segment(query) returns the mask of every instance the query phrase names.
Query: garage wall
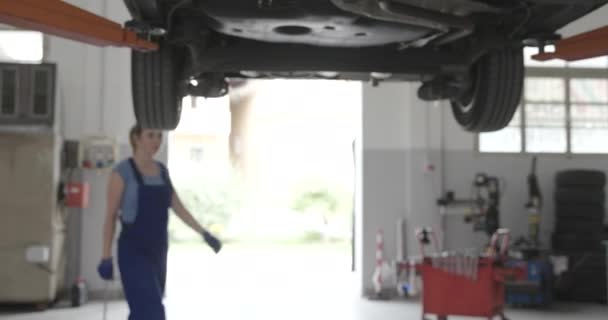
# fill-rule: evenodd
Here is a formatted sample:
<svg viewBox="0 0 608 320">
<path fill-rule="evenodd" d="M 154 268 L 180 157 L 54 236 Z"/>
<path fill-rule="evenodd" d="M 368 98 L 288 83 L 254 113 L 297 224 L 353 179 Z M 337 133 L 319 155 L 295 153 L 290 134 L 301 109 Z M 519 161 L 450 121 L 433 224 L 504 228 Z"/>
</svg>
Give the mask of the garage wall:
<svg viewBox="0 0 608 320">
<path fill-rule="evenodd" d="M 407 207 L 408 174 L 407 170 L 409 161 L 407 153 L 408 141 L 408 129 L 405 124 L 408 119 L 407 108 L 403 108 L 402 104 L 408 104 L 410 98 L 402 89 L 401 85 L 384 85 L 377 88 L 363 86 L 363 106 L 362 127 L 363 133 L 362 144 L 363 148 L 362 159 L 362 247 L 362 282 L 365 290 L 372 287 L 370 281 L 374 270 L 376 233 L 379 229 L 383 229 L 387 238 L 394 239 L 395 233 L 392 227 L 399 218 L 406 215 Z M 396 248 L 395 242 L 386 241 L 385 248 L 387 253 L 394 255 Z"/>
<path fill-rule="evenodd" d="M 421 103 L 416 96 L 417 84 L 384 84 L 378 87 L 365 86 L 363 90 L 363 140 L 362 233 L 362 281 L 364 290 L 368 291 L 372 287 L 371 280 L 375 264 L 376 233 L 380 230 L 384 232 L 385 256 L 389 261 L 397 256 L 397 224 L 400 219 L 406 219 L 407 252 L 415 255 L 417 246 L 413 236 L 415 228 L 421 226 L 439 227 L 439 220 L 430 194 L 436 193 L 440 183 L 440 168 L 437 164 L 441 159 L 440 144 L 440 131 L 430 128 L 436 128 L 440 125 L 442 109 L 432 104 Z M 436 170 L 430 171 L 426 169 L 428 165 L 434 165 Z"/>
<path fill-rule="evenodd" d="M 363 124 L 362 249 L 362 280 L 364 291 L 372 289 L 371 280 L 375 264 L 375 239 L 377 230 L 383 229 L 385 237 L 385 257 L 390 260 L 397 256 L 397 224 L 400 218 L 406 219 L 407 253 L 414 255 L 419 252 L 414 235 L 415 228 L 428 225 L 436 230 L 442 229 L 438 208 L 435 204 L 443 190 L 453 190 L 458 197 L 468 197 L 474 174 L 481 172 L 500 177 L 504 183 L 500 209 L 502 225 L 512 230 L 514 237 L 527 235 L 527 217 L 524 205 L 527 200 L 527 190 L 526 177 L 529 172 L 532 156 L 526 155 L 489 155 L 476 152 L 475 145 L 476 135 L 464 132 L 454 121 L 448 105 L 442 104 L 434 105 L 418 101 L 415 94 L 416 85 L 401 84 L 397 85 L 384 85 L 378 88 L 364 87 Z M 592 168 L 608 171 L 608 157 L 596 156 L 570 156 L 540 155 L 537 174 L 545 200 L 541 232 L 542 242 L 548 245 L 553 226 L 553 182 L 555 171 L 572 168 Z M 443 241 L 448 249 L 467 248 L 482 245 L 488 240 L 484 233 L 472 233 L 472 226 L 464 223 L 461 217 L 451 217 L 446 220 L 446 231 Z M 429 170 L 428 165 L 435 166 L 434 170 Z"/>
<path fill-rule="evenodd" d="M 526 177 L 530 169 L 531 155 L 483 155 L 476 152 L 474 135 L 465 132 L 454 122 L 448 103 L 424 103 L 416 98 L 417 84 L 383 84 L 379 87 L 364 86 L 363 129 L 362 244 L 361 279 L 365 292 L 372 288 L 371 280 L 375 263 L 375 238 L 377 230 L 383 229 L 385 237 L 385 257 L 390 260 L 396 257 L 397 223 L 400 218 L 405 218 L 407 226 L 407 254 L 418 254 L 414 233 L 415 227 L 428 226 L 441 230 L 441 222 L 435 200 L 446 190 L 454 190 L 457 196 L 465 197 L 469 195 L 471 182 L 476 172 L 483 172 L 503 178 L 505 185 L 501 208 L 502 226 L 512 229 L 515 236 L 525 235 L 527 226 L 524 204 L 527 199 Z M 547 244 L 553 227 L 552 211 L 553 178 L 556 171 L 571 168 L 595 168 L 608 171 L 608 157 L 576 156 L 540 156 L 537 174 L 545 200 L 542 227 L 542 237 Z M 442 240 L 448 249 L 469 247 L 482 245 L 488 238 L 482 233 L 473 234 L 471 225 L 463 223 L 462 218 L 453 217 L 446 220 L 446 233 Z M 565 37 L 606 25 L 602 17 L 608 16 L 608 5 L 584 18 L 571 24 L 561 31 Z M 429 165 L 434 166 L 434 170 L 428 170 Z"/>
<path fill-rule="evenodd" d="M 522 236 L 526 234 L 527 223 L 524 205 L 527 200 L 528 194 L 526 176 L 529 173 L 532 159 L 532 155 L 496 155 L 480 154 L 476 152 L 476 136 L 465 132 L 458 127 L 450 113 L 446 112 L 443 119 L 447 125 L 445 133 L 445 184 L 447 189 L 455 191 L 465 197 L 469 192 L 470 181 L 476 172 L 486 172 L 504 179 L 505 187 L 501 208 L 501 217 L 503 226 L 511 229 L 515 236 Z M 608 156 L 562 155 L 539 155 L 537 173 L 545 204 L 542 214 L 541 238 L 544 245 L 550 245 L 550 239 L 554 223 L 553 216 L 553 208 L 554 176 L 557 171 L 574 168 L 584 168 L 604 170 L 608 172 Z M 565 38 L 597 28 L 605 26 L 605 18 L 608 13 L 608 5 L 564 27 L 560 32 Z M 465 246 L 470 243 L 481 243 L 487 237 L 470 235 L 470 227 L 453 218 L 449 225 L 447 237 L 451 246 L 458 247 Z"/>
<path fill-rule="evenodd" d="M 501 208 L 501 217 L 503 226 L 511 229 L 515 236 L 526 235 L 527 217 L 524 206 L 528 198 L 528 191 L 526 181 L 526 176 L 529 172 L 532 159 L 532 155 L 494 155 L 480 154 L 475 151 L 475 136 L 464 132 L 458 129 L 451 119 L 447 119 L 450 124 L 446 138 L 446 162 L 445 167 L 447 188 L 455 190 L 457 194 L 464 196 L 468 194 L 471 179 L 476 172 L 486 172 L 504 179 L 505 187 Z M 543 210 L 541 236 L 545 245 L 550 245 L 550 238 L 554 223 L 553 216 L 553 208 L 554 176 L 557 171 L 575 168 L 586 168 L 602 170 L 608 172 L 608 156 L 596 156 L 574 155 L 570 156 L 550 155 L 539 155 L 537 175 L 544 198 L 545 205 Z M 471 230 L 458 221 L 453 221 L 450 225 L 448 236 L 450 244 L 457 247 L 465 245 L 474 239 L 467 230 Z"/>
<path fill-rule="evenodd" d="M 134 120 L 131 109 L 130 62 L 130 53 L 129 49 L 115 48 L 105 49 L 55 37 L 48 36 L 46 52 L 46 60 L 58 63 L 58 92 L 61 108 L 60 115 L 64 136 L 69 139 L 78 139 L 84 136 L 97 135 L 105 135 L 115 138 L 123 144 L 127 143 L 127 133 Z M 122 1 L 105 0 L 101 1 L 83 0 L 69 0 L 68 2 L 95 13 L 109 17 L 119 23 L 126 21 L 129 17 Z"/>
<path fill-rule="evenodd" d="M 130 60 L 130 50 L 121 48 L 100 48 L 48 35 L 46 46 L 46 61 L 58 63 L 58 116 L 59 130 L 66 139 L 81 139 L 91 136 L 103 136 L 114 138 L 118 143 L 121 157 L 130 156 L 130 148 L 128 144 L 128 132 L 135 120 L 132 111 Z M 80 247 L 73 255 L 80 255 L 80 275 L 87 279 L 90 288 L 93 292 L 103 289 L 103 284 L 96 272 L 96 266 L 101 256 L 102 244 L 102 231 L 106 205 L 106 185 L 109 172 L 85 171 L 82 176 L 91 186 L 91 200 L 88 208 L 84 210 L 72 210 L 73 223 L 76 227 L 81 226 L 79 243 Z M 69 0 L 68 2 L 100 15 L 108 17 L 121 24 L 130 18 L 122 1 L 110 0 Z M 158 158 L 166 161 L 166 143 Z M 68 278 L 73 278 L 77 274 L 71 273 Z"/>
</svg>

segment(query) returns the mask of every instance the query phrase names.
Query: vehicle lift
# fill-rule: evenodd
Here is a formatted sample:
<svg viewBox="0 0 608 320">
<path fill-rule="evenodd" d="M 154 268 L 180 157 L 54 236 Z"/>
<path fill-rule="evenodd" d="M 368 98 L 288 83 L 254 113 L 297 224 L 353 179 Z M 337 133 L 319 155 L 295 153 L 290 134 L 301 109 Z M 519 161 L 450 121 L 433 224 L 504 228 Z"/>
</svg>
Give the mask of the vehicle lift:
<svg viewBox="0 0 608 320">
<path fill-rule="evenodd" d="M 532 57 L 534 60 L 541 61 L 546 61 L 555 59 L 559 59 L 567 61 L 574 61 L 588 59 L 608 55 L 608 26 L 607 26 L 555 42 L 555 52 L 544 52 L 544 44 L 551 44 L 549 43 L 541 43 L 540 52 Z"/>
<path fill-rule="evenodd" d="M 448 191 L 440 198 L 436 200 L 440 210 L 440 214 L 444 220 L 449 215 L 463 215 L 465 223 L 472 223 L 474 232 L 483 231 L 491 238 L 498 229 L 500 225 L 499 214 L 499 208 L 501 192 L 500 189 L 500 179 L 483 173 L 476 174 L 472 184 L 472 193 L 469 198 L 457 199 L 453 191 Z"/>
<path fill-rule="evenodd" d="M 123 47 L 144 51 L 153 51 L 158 49 L 158 44 L 150 41 L 150 35 L 162 34 L 163 30 L 155 29 L 132 22 L 127 22 L 125 27 L 111 20 L 89 12 L 60 0 L 0 0 L 0 22 L 20 28 L 39 31 L 45 33 L 93 45 L 104 47 L 108 46 Z M 551 40 L 543 41 L 537 41 L 536 45 L 540 48 L 540 53 L 532 57 L 539 61 L 545 61 L 553 59 L 562 59 L 568 61 L 574 61 L 608 55 L 608 26 L 558 41 L 554 43 L 556 48 L 555 52 L 545 52 L 544 47 L 554 42 Z"/>
<path fill-rule="evenodd" d="M 0 23 L 14 26 L 23 29 L 39 31 L 43 33 L 97 46 L 104 47 L 110 46 L 128 48 L 140 51 L 153 51 L 158 49 L 158 44 L 146 39 L 150 34 L 162 32 L 161 30 L 150 28 L 146 29 L 129 22 L 125 27 L 115 22 L 72 5 L 60 0 L 0 0 Z"/>
</svg>

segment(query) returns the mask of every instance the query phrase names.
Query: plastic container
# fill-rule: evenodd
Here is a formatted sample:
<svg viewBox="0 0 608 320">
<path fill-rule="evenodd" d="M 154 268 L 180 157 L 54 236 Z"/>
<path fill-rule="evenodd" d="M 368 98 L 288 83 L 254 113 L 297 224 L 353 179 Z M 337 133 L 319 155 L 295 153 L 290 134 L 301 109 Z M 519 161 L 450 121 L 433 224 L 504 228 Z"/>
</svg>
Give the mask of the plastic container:
<svg viewBox="0 0 608 320">
<path fill-rule="evenodd" d="M 608 240 L 604 241 L 603 240 L 604 247 L 605 245 L 606 253 L 606 267 L 607 277 L 606 290 L 607 294 L 605 295 L 607 296 L 606 299 L 607 305 L 608 303 Z"/>
<path fill-rule="evenodd" d="M 85 279 L 79 278 L 74 283 L 71 289 L 71 302 L 73 307 L 79 307 L 87 303 L 88 299 L 88 292 L 86 284 L 84 280 Z"/>
<path fill-rule="evenodd" d="M 492 259 L 480 259 L 476 279 L 472 279 L 459 275 L 446 272 L 432 266 L 430 260 L 425 259 L 421 267 L 424 287 L 423 294 L 423 314 L 434 314 L 442 318 L 452 315 L 492 318 L 500 315 L 504 320 L 504 278 L 502 274 L 502 268 L 495 265 Z"/>
<path fill-rule="evenodd" d="M 480 258 L 476 253 L 470 262 L 474 268 L 463 272 L 454 272 L 452 268 L 456 265 L 461 265 L 457 259 L 443 259 L 436 262 L 425 254 L 424 247 L 429 242 L 428 237 L 429 231 L 423 229 L 416 232 L 420 244 L 423 261 L 419 266 L 422 276 L 422 298 L 423 320 L 427 314 L 435 314 L 439 320 L 446 320 L 449 315 L 461 316 L 482 317 L 489 319 L 499 316 L 503 320 L 507 320 L 504 314 L 505 292 L 505 276 L 509 273 L 503 266 L 510 238 L 510 232 L 506 229 L 498 229 L 492 237 L 488 256 Z M 431 231 L 431 235 L 435 237 L 432 242 L 437 243 L 435 234 Z"/>
</svg>

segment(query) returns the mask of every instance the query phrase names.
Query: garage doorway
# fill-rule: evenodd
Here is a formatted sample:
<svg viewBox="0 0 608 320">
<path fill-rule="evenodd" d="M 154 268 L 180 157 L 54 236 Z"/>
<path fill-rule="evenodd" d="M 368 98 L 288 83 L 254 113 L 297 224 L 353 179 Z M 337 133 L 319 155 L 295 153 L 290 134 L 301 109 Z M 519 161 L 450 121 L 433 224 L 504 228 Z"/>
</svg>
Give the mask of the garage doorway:
<svg viewBox="0 0 608 320">
<path fill-rule="evenodd" d="M 253 297 L 280 299 L 288 291 L 303 297 L 336 291 L 353 292 L 353 234 L 355 181 L 356 177 L 354 143 L 361 130 L 362 86 L 357 82 L 313 80 L 269 80 L 237 84 L 229 97 L 210 99 L 188 97 L 184 99 L 182 120 L 178 129 L 169 135 L 169 165 L 174 182 L 185 204 L 206 227 L 226 241 L 224 251 L 216 257 L 200 238 L 175 218 L 170 223 L 171 246 L 169 266 L 168 299 L 176 298 L 181 303 L 193 298 L 197 301 L 206 293 L 208 299 L 218 300 L 224 297 L 233 301 L 241 291 L 252 304 L 252 287 L 256 292 Z"/>
</svg>

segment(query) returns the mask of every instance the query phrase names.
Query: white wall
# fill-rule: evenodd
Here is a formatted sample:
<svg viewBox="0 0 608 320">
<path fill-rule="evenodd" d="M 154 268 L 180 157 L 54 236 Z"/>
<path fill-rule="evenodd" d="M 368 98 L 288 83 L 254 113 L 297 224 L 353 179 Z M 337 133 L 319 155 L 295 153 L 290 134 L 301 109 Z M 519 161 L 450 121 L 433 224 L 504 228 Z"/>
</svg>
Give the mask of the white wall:
<svg viewBox="0 0 608 320">
<path fill-rule="evenodd" d="M 81 139 L 90 136 L 104 136 L 116 139 L 123 157 L 129 155 L 128 132 L 135 120 L 132 110 L 131 85 L 130 50 L 123 48 L 100 48 L 48 35 L 46 44 L 45 61 L 57 63 L 58 81 L 58 114 L 59 130 L 66 139 Z M 84 178 L 91 185 L 90 204 L 86 210 L 72 210 L 82 228 L 80 236 L 80 275 L 86 279 L 92 291 L 102 290 L 103 284 L 96 273 L 96 266 L 102 254 L 102 232 L 105 210 L 107 172 L 90 171 L 83 174 Z M 122 1 L 110 0 L 70 0 L 68 2 L 95 13 L 107 17 L 121 24 L 130 18 Z M 161 160 L 166 159 L 166 147 L 159 156 Z"/>
<path fill-rule="evenodd" d="M 526 182 L 526 177 L 530 170 L 532 155 L 487 155 L 476 153 L 474 143 L 474 135 L 465 134 L 454 125 L 450 126 L 446 140 L 446 150 L 445 177 L 447 189 L 455 190 L 461 196 L 465 196 L 469 193 L 471 180 L 475 172 L 484 172 L 502 178 L 504 183 L 500 209 L 502 225 L 512 230 L 516 237 L 526 235 L 527 217 L 524 206 L 528 198 L 528 190 Z M 550 246 L 550 238 L 553 228 L 553 207 L 554 177 L 556 172 L 567 169 L 580 168 L 598 169 L 608 172 L 608 157 L 602 156 L 580 156 L 539 155 L 538 160 L 538 170 L 537 174 L 544 199 L 544 207 L 542 213 L 541 238 L 545 246 Z M 454 218 L 449 226 L 448 239 L 453 246 L 459 247 L 472 243 L 479 243 L 486 237 L 475 237 L 466 231 L 471 229 Z"/>
<path fill-rule="evenodd" d="M 385 236 L 385 257 L 390 260 L 396 258 L 396 226 L 399 218 L 405 218 L 407 226 L 407 253 L 415 255 L 418 251 L 413 233 L 416 227 L 429 226 L 439 230 L 441 226 L 436 200 L 445 190 L 454 190 L 457 196 L 466 197 L 470 194 L 470 188 L 474 175 L 480 171 L 503 178 L 505 185 L 501 207 L 502 226 L 512 229 L 515 236 L 526 235 L 527 222 L 524 205 L 527 200 L 526 177 L 530 169 L 531 155 L 482 155 L 475 151 L 475 135 L 463 131 L 454 120 L 448 103 L 431 104 L 420 101 L 416 96 L 417 84 L 407 84 L 383 84 L 377 88 L 369 86 L 364 87 L 363 124 L 362 248 L 362 281 L 364 290 L 369 290 L 375 263 L 375 237 L 377 230 L 383 229 Z M 553 226 L 553 182 L 555 171 L 572 168 L 594 168 L 608 171 L 608 157 L 566 156 L 540 156 L 537 174 L 545 200 L 541 233 L 544 244 L 548 245 Z M 462 218 L 448 218 L 444 238 L 448 250 L 482 245 L 487 239 L 484 233 L 472 233 L 472 226 L 463 222 Z M 604 17 L 608 14 L 608 5 L 595 12 L 567 26 L 561 31 L 565 37 L 594 29 L 605 25 Z M 435 166 L 435 171 L 429 172 L 425 168 L 430 164 Z"/>
<path fill-rule="evenodd" d="M 134 117 L 131 108 L 131 95 L 130 50 L 122 48 L 100 48 L 52 36 L 48 36 L 46 52 L 46 61 L 58 63 L 58 95 L 62 109 L 59 115 L 64 131 L 65 137 L 69 139 L 78 139 L 88 135 L 104 135 L 112 137 L 124 144 L 127 144 L 127 131 L 134 121 Z M 129 17 L 122 1 L 105 0 L 101 1 L 83 0 L 70 0 L 69 2 L 89 11 L 109 17 L 120 24 L 126 21 Z"/>
<path fill-rule="evenodd" d="M 407 254 L 415 254 L 417 246 L 413 235 L 416 227 L 423 226 L 440 227 L 431 195 L 440 193 L 440 168 L 437 164 L 441 161 L 439 149 L 440 145 L 440 114 L 444 111 L 433 104 L 421 103 L 416 96 L 417 84 L 401 83 L 399 84 L 384 84 L 378 87 L 365 86 L 363 90 L 363 139 L 362 236 L 362 279 L 364 292 L 370 289 L 375 262 L 375 251 L 376 233 L 381 229 L 384 234 L 385 256 L 389 261 L 397 256 L 397 224 L 400 219 L 405 219 L 407 227 L 406 236 Z M 429 172 L 425 168 L 431 164 L 436 167 L 435 171 Z"/>
<path fill-rule="evenodd" d="M 362 217 L 361 226 L 362 254 L 361 279 L 364 289 L 369 288 L 375 262 L 375 237 L 378 230 L 382 228 L 387 239 L 394 239 L 395 235 L 392 225 L 400 218 L 406 215 L 407 167 L 408 127 L 404 125 L 408 118 L 407 109 L 402 106 L 409 103 L 409 95 L 403 94 L 402 86 L 396 85 L 384 85 L 377 88 L 367 86 L 363 88 L 362 144 L 363 148 L 362 157 L 362 185 L 361 189 L 362 201 Z M 386 241 L 385 246 L 387 254 L 395 255 L 395 242 Z"/>
</svg>

